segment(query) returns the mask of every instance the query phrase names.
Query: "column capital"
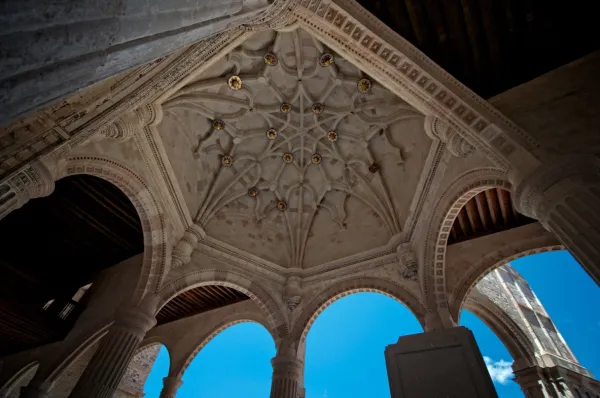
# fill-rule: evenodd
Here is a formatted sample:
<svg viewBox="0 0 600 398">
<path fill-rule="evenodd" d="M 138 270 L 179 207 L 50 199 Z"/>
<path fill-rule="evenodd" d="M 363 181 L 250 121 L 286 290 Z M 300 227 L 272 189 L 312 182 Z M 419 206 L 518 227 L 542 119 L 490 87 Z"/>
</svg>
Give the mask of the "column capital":
<svg viewBox="0 0 600 398">
<path fill-rule="evenodd" d="M 279 354 L 271 360 L 273 368 L 273 375 L 270 398 L 299 398 L 303 391 L 303 375 L 304 363 L 294 355 L 290 355 L 285 352 Z"/>
<path fill-rule="evenodd" d="M 181 377 L 177 376 L 169 376 L 163 378 L 163 387 L 160 394 L 160 398 L 174 398 L 178 390 L 183 383 Z"/>
<path fill-rule="evenodd" d="M 447 308 L 440 308 L 433 311 L 429 311 L 425 314 L 424 321 L 424 331 L 427 332 L 457 327 L 457 323 L 455 322 Z"/>
<path fill-rule="evenodd" d="M 133 334 L 143 337 L 146 333 L 149 330 L 156 325 L 157 321 L 154 315 L 154 311 L 149 312 L 137 307 L 123 307 L 117 311 L 115 322 L 112 327 L 124 330 Z"/>
<path fill-rule="evenodd" d="M 301 360 L 295 357 L 286 355 L 278 355 L 271 359 L 271 363 L 273 368 L 273 377 L 290 379 L 300 381 L 301 377 L 302 377 L 304 364 Z"/>
<path fill-rule="evenodd" d="M 592 156 L 566 156 L 555 158 L 551 164 L 543 164 L 530 175 L 517 181 L 513 178 L 515 206 L 519 212 L 540 221 L 544 224 L 555 205 L 575 190 L 583 188 L 589 188 L 593 186 L 600 187 L 600 159 Z"/>
</svg>

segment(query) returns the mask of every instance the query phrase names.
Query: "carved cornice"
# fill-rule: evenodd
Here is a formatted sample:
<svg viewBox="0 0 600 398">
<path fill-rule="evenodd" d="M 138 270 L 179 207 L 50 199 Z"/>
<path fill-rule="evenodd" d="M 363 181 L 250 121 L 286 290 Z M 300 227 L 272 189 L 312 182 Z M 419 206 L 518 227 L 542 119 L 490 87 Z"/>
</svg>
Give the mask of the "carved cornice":
<svg viewBox="0 0 600 398">
<path fill-rule="evenodd" d="M 323 1 L 319 0 L 300 0 L 300 5 L 295 11 L 301 26 L 318 37 L 322 41 L 375 78 L 382 84 L 426 115 L 434 115 L 441 118 L 501 168 L 506 169 L 512 168 L 531 171 L 541 163 L 529 152 L 540 145 L 536 141 L 489 104 L 471 91 L 438 66 L 421 52 L 352 0 Z"/>
</svg>

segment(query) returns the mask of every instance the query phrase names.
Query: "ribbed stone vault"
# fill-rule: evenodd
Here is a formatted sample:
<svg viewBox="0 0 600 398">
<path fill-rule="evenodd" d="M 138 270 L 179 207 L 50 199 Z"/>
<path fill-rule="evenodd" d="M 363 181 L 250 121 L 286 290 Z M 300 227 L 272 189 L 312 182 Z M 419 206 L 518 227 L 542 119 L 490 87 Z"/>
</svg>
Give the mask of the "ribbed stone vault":
<svg viewBox="0 0 600 398">
<path fill-rule="evenodd" d="M 265 32 L 258 34 L 226 56 L 207 73 L 177 92 L 163 104 L 165 115 L 160 130 L 192 214 L 209 235 L 285 267 L 309 267 L 383 245 L 402 230 L 431 141 L 424 133 L 422 115 L 304 31 L 294 30 L 287 32 Z"/>
</svg>

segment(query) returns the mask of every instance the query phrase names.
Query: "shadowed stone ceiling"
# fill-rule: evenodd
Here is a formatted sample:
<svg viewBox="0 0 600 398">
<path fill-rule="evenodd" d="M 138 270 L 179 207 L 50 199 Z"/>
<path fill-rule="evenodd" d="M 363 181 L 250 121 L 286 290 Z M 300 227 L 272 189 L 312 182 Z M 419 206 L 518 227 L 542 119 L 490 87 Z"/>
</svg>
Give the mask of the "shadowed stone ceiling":
<svg viewBox="0 0 600 398">
<path fill-rule="evenodd" d="M 286 267 L 309 267 L 381 246 L 402 231 L 431 143 L 424 132 L 422 115 L 305 32 L 297 30 L 283 33 L 265 32 L 257 34 L 163 104 L 165 115 L 159 129 L 188 206 L 197 223 L 211 236 L 270 261 Z"/>
</svg>

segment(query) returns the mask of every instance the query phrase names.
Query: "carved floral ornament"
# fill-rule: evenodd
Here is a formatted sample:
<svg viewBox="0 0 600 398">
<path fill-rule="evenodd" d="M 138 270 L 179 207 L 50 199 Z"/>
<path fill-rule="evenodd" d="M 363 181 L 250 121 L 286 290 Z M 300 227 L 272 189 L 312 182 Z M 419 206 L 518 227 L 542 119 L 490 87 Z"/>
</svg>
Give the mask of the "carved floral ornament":
<svg viewBox="0 0 600 398">
<path fill-rule="evenodd" d="M 222 164 L 213 177 L 209 191 L 196 217 L 197 224 L 206 225 L 220 209 L 242 197 L 254 199 L 249 211 L 258 223 L 273 212 L 282 212 L 290 230 L 299 230 L 303 233 L 293 233 L 292 264 L 302 264 L 303 250 L 312 221 L 318 212 L 326 212 L 339 228 L 345 228 L 346 202 L 350 197 L 355 197 L 375 213 L 391 237 L 401 231 L 401 224 L 382 171 L 403 167 L 409 154 L 401 139 L 399 126 L 411 120 L 422 130 L 424 116 L 372 81 L 353 65 L 334 54 L 313 37 L 300 30 L 270 34 L 259 37 L 260 47 L 249 50 L 242 46 L 226 56 L 230 66 L 220 77 L 190 83 L 163 104 L 166 115 L 178 121 L 180 128 L 190 129 L 176 112 L 183 107 L 210 122 L 208 129 L 196 132 L 197 144 L 193 150 L 198 160 L 211 163 L 216 156 Z"/>
</svg>

